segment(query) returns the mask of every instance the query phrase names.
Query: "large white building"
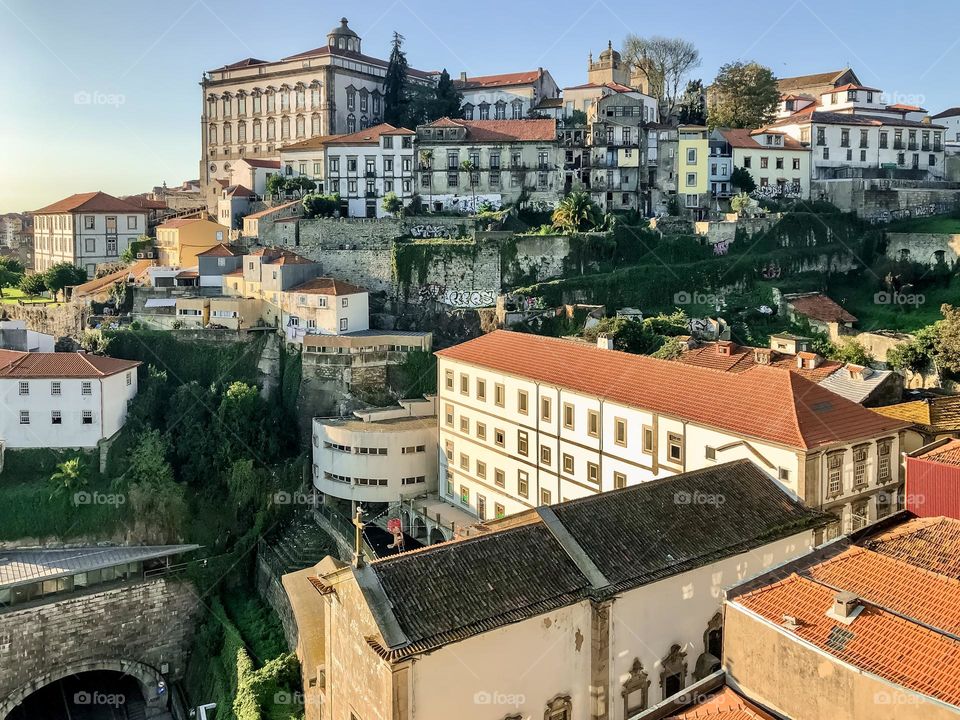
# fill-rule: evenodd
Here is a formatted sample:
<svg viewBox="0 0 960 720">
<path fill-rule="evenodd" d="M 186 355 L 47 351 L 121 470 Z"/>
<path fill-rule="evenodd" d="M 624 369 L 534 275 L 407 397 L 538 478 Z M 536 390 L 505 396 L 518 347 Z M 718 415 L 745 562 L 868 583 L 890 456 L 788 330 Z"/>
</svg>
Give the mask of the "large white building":
<svg viewBox="0 0 960 720">
<path fill-rule="evenodd" d="M 482 520 L 510 515 L 554 502 L 578 498 L 732 460 L 750 459 L 810 506 L 832 512 L 848 531 L 892 512 L 901 486 L 899 452 L 902 422 L 877 422 L 875 413 L 785 369 L 759 366 L 735 375 L 531 334 L 498 331 L 438 352 L 440 487 L 446 497 Z"/>
<path fill-rule="evenodd" d="M 338 26 L 328 32 L 325 45 L 271 62 L 250 57 L 206 72 L 201 83 L 203 98 L 201 121 L 201 148 L 200 177 L 202 186 L 209 189 L 217 179 L 229 179 L 237 160 L 252 158 L 277 160 L 281 145 L 317 136 L 354 132 L 381 123 L 384 111 L 383 84 L 388 62 L 362 53 L 362 40 L 348 25 L 344 17 Z M 433 75 L 410 67 L 407 78 L 414 83 L 431 86 L 435 80 Z M 234 180 L 255 190 L 245 179 Z"/>
<path fill-rule="evenodd" d="M 34 269 L 41 273 L 59 262 L 68 262 L 85 269 L 89 278 L 93 278 L 97 264 L 115 262 L 128 246 L 147 231 L 147 211 L 110 195 L 99 191 L 73 195 L 34 212 Z"/>
<path fill-rule="evenodd" d="M 463 118 L 467 120 L 518 120 L 526 117 L 545 99 L 560 98 L 560 90 L 548 71 L 541 67 L 531 71 L 482 76 L 468 77 L 464 72 L 453 84 L 463 97 Z"/>
<path fill-rule="evenodd" d="M 81 353 L 18 352 L 0 349 L 0 439 L 7 448 L 95 448 L 102 441 L 115 435 L 125 423 L 128 403 L 137 395 L 137 362 Z"/>
</svg>

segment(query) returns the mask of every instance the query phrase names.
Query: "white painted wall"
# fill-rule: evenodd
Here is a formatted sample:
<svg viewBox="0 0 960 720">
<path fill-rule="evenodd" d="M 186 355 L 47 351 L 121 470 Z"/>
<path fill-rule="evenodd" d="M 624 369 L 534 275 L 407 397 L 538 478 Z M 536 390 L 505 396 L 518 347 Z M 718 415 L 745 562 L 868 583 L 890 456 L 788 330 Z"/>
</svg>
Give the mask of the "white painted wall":
<svg viewBox="0 0 960 720">
<path fill-rule="evenodd" d="M 35 214 L 35 271 L 42 272 L 58 262 L 70 262 L 87 270 L 89 278 L 93 277 L 96 264 L 117 261 L 129 244 L 147 231 L 147 213 L 79 213 Z M 107 218 L 116 218 L 116 234 L 107 235 Z M 92 228 L 86 227 L 90 221 L 94 224 Z M 108 243 L 108 239 L 117 241 Z"/>
</svg>

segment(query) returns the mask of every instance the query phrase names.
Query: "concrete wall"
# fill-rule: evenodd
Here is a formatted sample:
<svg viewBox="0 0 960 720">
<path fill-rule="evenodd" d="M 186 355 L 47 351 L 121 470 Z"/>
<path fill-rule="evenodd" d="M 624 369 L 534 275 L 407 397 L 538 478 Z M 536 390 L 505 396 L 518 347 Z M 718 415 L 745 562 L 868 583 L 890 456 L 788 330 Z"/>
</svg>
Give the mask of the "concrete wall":
<svg viewBox="0 0 960 720">
<path fill-rule="evenodd" d="M 59 305 L 33 305 L 4 304 L 0 313 L 5 315 L 14 320 L 22 320 L 30 330 L 52 335 L 57 338 L 67 335 L 80 336 L 85 326 L 85 321 L 92 314 L 86 304 L 76 303 L 67 303 Z"/>
<path fill-rule="evenodd" d="M 884 222 L 897 218 L 897 214 L 909 208 L 913 209 L 938 204 L 948 206 L 955 205 L 960 199 L 960 190 L 955 185 L 903 180 L 880 180 L 842 179 L 838 180 L 813 180 L 811 190 L 811 198 L 827 200 L 845 211 L 855 210 L 861 217 Z M 947 212 L 949 208 L 945 207 L 936 212 Z"/>
<path fill-rule="evenodd" d="M 935 253 L 943 251 L 943 258 L 948 266 L 960 259 L 960 234 L 914 233 L 887 233 L 887 257 L 894 260 L 900 260 L 905 249 L 908 254 L 908 260 L 932 266 L 936 264 L 937 260 Z"/>
<path fill-rule="evenodd" d="M 85 594 L 73 594 L 57 602 L 24 606 L 0 612 L 0 700 L 45 677 L 61 677 L 91 661 L 127 660 L 142 663 L 158 671 L 164 663 L 169 665 L 168 679 L 175 680 L 183 677 L 200 605 L 195 592 L 188 583 L 162 578 Z"/>
</svg>

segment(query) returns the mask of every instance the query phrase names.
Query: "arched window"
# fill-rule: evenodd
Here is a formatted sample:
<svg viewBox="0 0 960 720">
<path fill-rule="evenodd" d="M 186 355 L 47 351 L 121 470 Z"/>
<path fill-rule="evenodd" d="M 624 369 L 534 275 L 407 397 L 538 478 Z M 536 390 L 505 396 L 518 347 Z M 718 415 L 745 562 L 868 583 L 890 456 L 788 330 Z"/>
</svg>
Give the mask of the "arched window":
<svg viewBox="0 0 960 720">
<path fill-rule="evenodd" d="M 347 116 L 347 132 L 350 133 L 356 132 L 356 120 L 355 115 L 351 114 Z"/>
<path fill-rule="evenodd" d="M 363 129 L 369 127 L 369 124 L 368 119 L 365 115 L 360 117 L 360 128 Z"/>
<path fill-rule="evenodd" d="M 686 685 L 687 666 L 686 661 L 686 653 L 682 651 L 680 644 L 673 644 L 667 656 L 660 662 L 662 667 L 660 681 L 663 700 L 680 692 Z"/>
<path fill-rule="evenodd" d="M 311 134 L 315 136 L 321 134 L 321 117 L 319 113 L 314 113 L 311 117 Z"/>
<path fill-rule="evenodd" d="M 463 115 L 464 119 L 469 120 L 474 120 L 474 105 L 468 103 L 463 106 Z"/>
<path fill-rule="evenodd" d="M 519 100 L 515 100 L 511 103 L 512 115 L 512 119 L 522 119 L 523 115 L 522 114 L 523 101 L 518 99 Z"/>
<path fill-rule="evenodd" d="M 349 86 L 346 88 L 347 106 L 348 111 L 354 111 L 356 108 L 356 90 L 353 86 Z"/>
<path fill-rule="evenodd" d="M 320 86 L 318 83 L 314 83 L 311 87 L 311 108 L 315 109 L 319 108 L 321 103 L 320 94 Z"/>
<path fill-rule="evenodd" d="M 368 111 L 368 91 L 364 88 L 359 91 L 360 101 L 360 111 L 364 113 Z"/>
<path fill-rule="evenodd" d="M 253 123 L 253 140 L 257 141 L 261 140 L 261 121 L 256 119 Z"/>
<path fill-rule="evenodd" d="M 572 720 L 572 702 L 569 694 L 556 697 L 547 703 L 546 709 L 544 713 L 544 720 Z"/>
<path fill-rule="evenodd" d="M 217 126 L 213 124 L 209 125 L 208 144 L 216 144 L 218 135 L 217 130 Z"/>
<path fill-rule="evenodd" d="M 275 120 L 271 117 L 267 122 L 267 140 L 274 140 L 276 136 L 275 125 Z"/>
<path fill-rule="evenodd" d="M 506 102 L 500 99 L 495 105 L 495 119 L 499 120 L 506 119 Z"/>
<path fill-rule="evenodd" d="M 648 693 L 650 681 L 639 658 L 635 658 L 631 667 L 628 679 L 624 682 L 621 692 L 624 707 L 623 716 L 628 718 L 648 708 Z"/>
<path fill-rule="evenodd" d="M 479 104 L 479 120 L 489 120 L 490 106 L 488 103 L 484 102 Z"/>
<path fill-rule="evenodd" d="M 237 139 L 239 143 L 245 143 L 247 139 L 246 134 L 246 123 L 242 121 L 238 123 L 238 137 Z"/>
<path fill-rule="evenodd" d="M 290 136 L 290 117 L 283 117 L 281 120 L 281 139 L 288 139 Z"/>
<path fill-rule="evenodd" d="M 698 657 L 694 671 L 694 679 L 700 681 L 720 668 L 722 653 L 722 626 L 723 622 L 722 613 L 717 611 L 708 623 L 703 638 L 704 652 Z"/>
<path fill-rule="evenodd" d="M 382 96 L 379 91 L 375 90 L 372 94 L 373 106 L 373 114 L 375 117 L 379 117 L 381 113 Z"/>
<path fill-rule="evenodd" d="M 232 128 L 230 123 L 225 123 L 223 127 L 223 144 L 232 144 Z"/>
</svg>

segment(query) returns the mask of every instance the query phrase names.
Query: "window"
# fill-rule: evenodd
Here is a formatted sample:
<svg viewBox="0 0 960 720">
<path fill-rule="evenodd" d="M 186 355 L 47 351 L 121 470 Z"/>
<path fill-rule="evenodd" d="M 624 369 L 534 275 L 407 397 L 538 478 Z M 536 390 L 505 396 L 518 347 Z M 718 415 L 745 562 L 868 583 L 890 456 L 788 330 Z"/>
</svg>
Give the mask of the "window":
<svg viewBox="0 0 960 720">
<path fill-rule="evenodd" d="M 346 318 L 341 318 L 339 322 L 339 325 L 340 331 L 347 331 L 348 327 L 348 319 Z"/>
<path fill-rule="evenodd" d="M 476 396 L 478 400 L 485 401 L 486 399 L 486 384 L 485 380 L 477 378 L 476 383 Z"/>
<path fill-rule="evenodd" d="M 29 382 L 23 381 L 19 381 L 19 395 L 24 396 L 29 395 Z"/>
<path fill-rule="evenodd" d="M 503 470 L 499 469 L 494 469 L 494 481 L 497 486 L 502 488 L 505 487 L 505 474 Z"/>
<path fill-rule="evenodd" d="M 19 414 L 19 420 L 20 424 L 25 425 L 30 424 L 30 415 L 29 411 L 21 410 Z"/>
<path fill-rule="evenodd" d="M 851 530 L 854 531 L 858 530 L 866 526 L 869 521 L 868 506 L 868 502 L 862 502 L 853 505 L 851 508 Z"/>
<path fill-rule="evenodd" d="M 495 404 L 499 407 L 505 407 L 505 390 L 504 385 L 499 383 L 495 385 Z"/>
<path fill-rule="evenodd" d="M 60 411 L 51 411 L 51 423 L 57 425 L 62 424 L 62 419 Z"/>
<path fill-rule="evenodd" d="M 460 431 L 465 434 L 469 434 L 469 418 L 466 416 L 461 416 L 460 421 Z"/>
<path fill-rule="evenodd" d="M 445 424 L 450 427 L 453 427 L 454 423 L 454 410 L 452 404 L 447 404 L 445 407 Z"/>
<path fill-rule="evenodd" d="M 499 503 L 495 503 L 494 507 L 495 509 L 495 518 L 498 519 L 505 517 L 505 509 L 503 505 Z"/>
<path fill-rule="evenodd" d="M 486 425 L 480 422 L 476 422 L 476 435 L 478 439 L 482 440 L 486 440 Z"/>
<path fill-rule="evenodd" d="M 460 394 L 465 395 L 469 395 L 469 376 L 465 374 L 460 374 Z"/>
<path fill-rule="evenodd" d="M 459 460 L 459 464 L 461 469 L 465 470 L 469 470 L 470 466 L 470 460 L 468 455 L 464 453 L 460 453 Z"/>
<path fill-rule="evenodd" d="M 574 429 L 574 406 L 569 403 L 563 403 L 563 427 L 572 430 Z"/>
<path fill-rule="evenodd" d="M 695 165 L 697 162 L 697 152 L 695 148 L 688 148 L 687 151 L 687 165 Z"/>
<path fill-rule="evenodd" d="M 527 498 L 529 495 L 529 476 L 527 472 L 523 470 L 518 470 L 518 494 L 522 497 Z"/>
<path fill-rule="evenodd" d="M 476 473 L 477 477 L 481 479 L 485 479 L 487 475 L 486 465 L 484 462 L 477 460 L 476 463 Z"/>
<path fill-rule="evenodd" d="M 642 433 L 643 440 L 642 441 L 642 451 L 651 455 L 654 451 L 654 434 L 651 426 L 644 426 Z"/>
<path fill-rule="evenodd" d="M 778 479 L 781 481 L 789 481 L 790 477 L 789 469 L 781 467 L 778 470 Z"/>
<path fill-rule="evenodd" d="M 82 412 L 82 424 L 88 425 L 93 423 L 92 411 L 86 410 Z"/>
<path fill-rule="evenodd" d="M 574 459 L 572 455 L 564 453 L 562 456 L 562 468 L 564 473 L 570 474 L 574 474 Z"/>
<path fill-rule="evenodd" d="M 445 451 L 446 457 L 448 461 L 452 461 L 454 454 L 454 444 L 450 441 L 445 442 Z"/>
<path fill-rule="evenodd" d="M 551 494 L 548 489 L 541 489 L 540 494 L 540 505 L 550 505 L 552 501 Z"/>
<path fill-rule="evenodd" d="M 588 462 L 587 465 L 587 479 L 591 482 L 597 484 L 599 483 L 599 467 L 596 463 Z"/>
<path fill-rule="evenodd" d="M 842 478 L 843 452 L 829 454 L 827 458 L 828 476 L 827 495 L 831 497 L 839 495 L 842 491 Z"/>
<path fill-rule="evenodd" d="M 81 385 L 81 395 L 88 396 L 92 395 L 92 383 L 89 381 L 84 381 Z"/>
<path fill-rule="evenodd" d="M 671 461 L 678 463 L 683 463 L 683 440 L 682 436 L 676 433 L 668 433 L 668 456 Z"/>
<path fill-rule="evenodd" d="M 454 374 L 452 370 L 445 370 L 445 388 L 448 390 L 454 390 Z"/>
<path fill-rule="evenodd" d="M 95 228 L 95 216 L 84 216 L 84 230 L 91 230 Z M 215 134 L 215 128 L 214 131 Z"/>
<path fill-rule="evenodd" d="M 505 447 L 505 433 L 503 429 L 496 428 L 494 431 L 494 441 L 497 446 L 501 447 Z"/>
<path fill-rule="evenodd" d="M 552 461 L 552 452 L 550 447 L 546 445 L 541 445 L 540 450 L 540 462 L 546 465 L 550 465 Z"/>
<path fill-rule="evenodd" d="M 341 308 L 345 308 L 349 307 L 349 298 L 347 297 L 343 297 L 341 303 Z"/>
<path fill-rule="evenodd" d="M 518 412 L 525 415 L 528 414 L 528 395 L 527 391 L 519 390 L 518 393 Z"/>
<path fill-rule="evenodd" d="M 470 492 L 468 486 L 460 485 L 460 502 L 462 505 L 469 506 L 470 502 Z"/>
<path fill-rule="evenodd" d="M 878 443 L 878 469 L 877 474 L 878 482 L 882 483 L 890 480 L 891 476 L 891 469 L 890 458 L 891 444 L 888 440 Z"/>
<path fill-rule="evenodd" d="M 527 431 L 519 430 L 517 437 L 517 450 L 520 455 L 524 456 L 528 456 L 528 435 Z"/>
<path fill-rule="evenodd" d="M 625 474 L 621 472 L 614 472 L 614 489 L 620 489 L 626 487 L 627 479 Z"/>
<path fill-rule="evenodd" d="M 625 447 L 627 446 L 627 423 L 625 419 L 619 418 L 615 418 L 615 431 L 614 436 L 616 444 Z"/>
<path fill-rule="evenodd" d="M 760 165 L 761 169 L 767 169 L 768 167 L 769 162 L 769 158 L 767 157 L 761 157 L 760 161 Z"/>
<path fill-rule="evenodd" d="M 866 474 L 867 446 L 854 447 L 853 454 L 854 465 L 853 476 L 854 487 L 864 487 L 867 483 Z"/>
<path fill-rule="evenodd" d="M 588 412 L 588 434 L 593 437 L 599 437 L 600 421 L 600 416 L 598 411 L 590 410 Z"/>
<path fill-rule="evenodd" d="M 486 499 L 484 496 L 477 494 L 477 513 L 480 520 L 486 520 Z"/>
<path fill-rule="evenodd" d="M 709 446 L 705 446 L 705 459 L 710 460 L 716 461 L 716 448 Z"/>
</svg>

